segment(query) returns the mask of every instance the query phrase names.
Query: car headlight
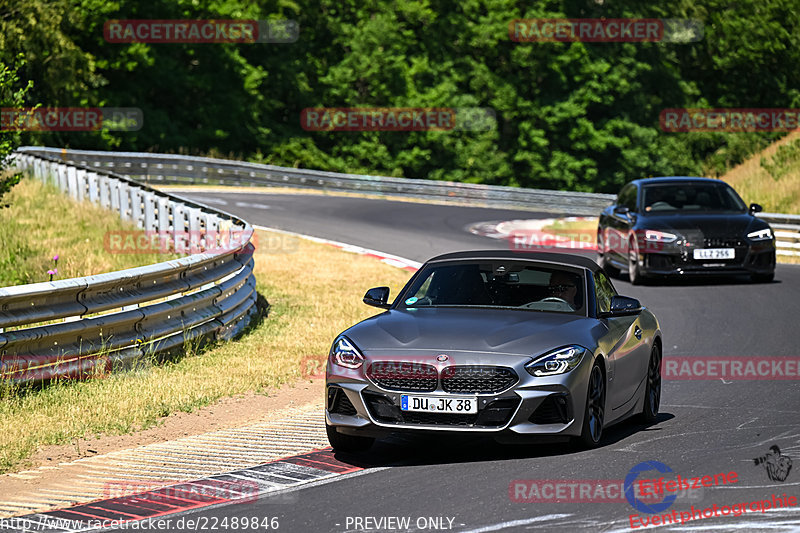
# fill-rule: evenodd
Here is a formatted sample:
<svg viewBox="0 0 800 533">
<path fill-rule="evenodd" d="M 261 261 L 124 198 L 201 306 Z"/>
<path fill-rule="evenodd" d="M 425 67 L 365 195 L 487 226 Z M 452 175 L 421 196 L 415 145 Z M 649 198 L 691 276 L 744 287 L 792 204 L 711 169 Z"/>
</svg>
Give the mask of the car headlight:
<svg viewBox="0 0 800 533">
<path fill-rule="evenodd" d="M 363 357 L 354 345 L 345 337 L 338 337 L 332 346 L 330 356 L 333 363 L 346 368 L 356 369 L 361 367 L 364 361 Z"/>
<path fill-rule="evenodd" d="M 765 228 L 765 229 L 754 231 L 747 234 L 747 237 L 752 240 L 768 240 L 774 238 L 770 228 Z"/>
<path fill-rule="evenodd" d="M 584 355 L 588 350 L 582 346 L 576 345 L 570 345 L 548 353 L 537 358 L 525 366 L 526 370 L 532 375 L 538 377 L 567 373 L 579 365 Z"/>
<path fill-rule="evenodd" d="M 651 242 L 670 243 L 675 241 L 679 238 L 677 235 L 672 233 L 654 230 L 645 230 L 645 239 Z"/>
</svg>

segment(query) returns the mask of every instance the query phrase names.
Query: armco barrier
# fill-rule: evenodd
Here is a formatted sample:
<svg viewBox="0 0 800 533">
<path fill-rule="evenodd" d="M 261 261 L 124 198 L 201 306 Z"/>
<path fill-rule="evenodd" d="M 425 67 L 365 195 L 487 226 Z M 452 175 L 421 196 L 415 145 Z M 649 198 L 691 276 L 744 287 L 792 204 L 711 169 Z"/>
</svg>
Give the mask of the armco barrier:
<svg viewBox="0 0 800 533">
<path fill-rule="evenodd" d="M 20 148 L 20 153 L 39 154 L 96 169 L 109 169 L 147 183 L 152 182 L 163 184 L 205 184 L 259 186 L 284 186 L 402 196 L 453 201 L 476 201 L 495 206 L 509 206 L 556 212 L 563 214 L 596 216 L 616 199 L 615 195 L 542 190 L 450 182 L 334 173 L 209 158 L 162 154 L 69 150 L 41 147 Z M 800 256 L 800 215 L 787 215 L 763 212 L 759 216 L 771 224 L 776 233 L 777 254 L 787 256 Z"/>
<path fill-rule="evenodd" d="M 762 213 L 758 215 L 769 223 L 775 233 L 777 251 L 777 255 L 793 256 L 797 257 L 800 256 L 800 215 L 793 215 L 773 213 Z"/>
<path fill-rule="evenodd" d="M 21 150 L 14 154 L 14 164 L 18 169 L 43 181 L 50 181 L 76 199 L 96 202 L 119 213 L 142 229 L 173 235 L 179 239 L 186 235 L 196 236 L 200 253 L 152 265 L 86 277 L 0 288 L 0 379 L 15 382 L 37 382 L 59 377 L 85 377 L 97 369 L 103 371 L 181 346 L 190 341 L 232 338 L 243 330 L 257 310 L 253 262 L 252 227 L 245 221 L 217 209 L 161 192 L 110 171 L 65 162 L 46 153 Z"/>
<path fill-rule="evenodd" d="M 496 206 L 511 206 L 578 215 L 596 215 L 615 199 L 614 195 L 543 190 L 441 181 L 346 174 L 283 167 L 218 159 L 177 155 L 123 152 L 86 151 L 39 147 L 24 147 L 19 152 L 46 155 L 89 167 L 106 169 L 135 178 L 141 182 L 165 184 L 209 184 L 255 186 L 287 186 L 375 194 L 381 194 L 454 201 L 474 201 Z"/>
</svg>

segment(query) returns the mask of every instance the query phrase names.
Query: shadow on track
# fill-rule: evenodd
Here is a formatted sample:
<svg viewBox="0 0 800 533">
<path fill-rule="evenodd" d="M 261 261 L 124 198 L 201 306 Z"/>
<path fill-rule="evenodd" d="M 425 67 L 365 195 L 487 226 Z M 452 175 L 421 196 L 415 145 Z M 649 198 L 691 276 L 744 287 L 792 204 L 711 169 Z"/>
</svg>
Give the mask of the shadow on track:
<svg viewBox="0 0 800 533">
<path fill-rule="evenodd" d="M 465 435 L 458 432 L 445 435 L 419 435 L 393 434 L 388 438 L 376 441 L 375 445 L 367 452 L 356 454 L 336 452 L 334 457 L 341 462 L 362 468 L 416 466 L 527 459 L 568 455 L 589 454 L 596 450 L 588 450 L 568 442 L 564 438 L 532 439 L 519 440 L 514 443 L 498 443 L 491 437 L 479 435 Z M 639 433 L 645 432 L 662 431 L 660 424 L 676 417 L 669 413 L 660 413 L 656 421 L 651 424 L 640 423 L 634 420 L 629 420 L 605 429 L 601 444 L 597 449 L 608 447 Z"/>
</svg>

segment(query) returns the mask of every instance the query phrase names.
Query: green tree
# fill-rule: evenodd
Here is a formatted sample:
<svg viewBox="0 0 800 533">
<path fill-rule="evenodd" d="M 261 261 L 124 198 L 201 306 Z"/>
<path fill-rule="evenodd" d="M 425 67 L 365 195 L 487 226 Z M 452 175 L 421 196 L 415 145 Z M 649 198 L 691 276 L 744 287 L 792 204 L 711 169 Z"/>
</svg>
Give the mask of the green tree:
<svg viewBox="0 0 800 533">
<path fill-rule="evenodd" d="M 20 175 L 10 169 L 9 155 L 20 145 L 20 135 L 14 128 L 14 121 L 7 116 L 0 118 L 0 208 L 7 207 L 2 201 L 3 196 L 15 185 L 19 182 Z M 24 62 L 21 56 L 18 60 L 9 66 L 0 60 L 0 108 L 17 108 L 22 106 L 26 93 L 32 88 L 32 82 L 28 81 L 27 84 L 22 85 L 18 71 Z"/>
</svg>

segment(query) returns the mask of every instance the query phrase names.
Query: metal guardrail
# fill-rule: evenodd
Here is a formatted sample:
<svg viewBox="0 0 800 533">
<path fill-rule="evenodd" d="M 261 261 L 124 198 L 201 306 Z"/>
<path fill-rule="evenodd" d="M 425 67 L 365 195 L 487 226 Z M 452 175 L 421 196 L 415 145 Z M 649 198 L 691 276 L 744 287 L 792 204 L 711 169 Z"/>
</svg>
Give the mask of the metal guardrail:
<svg viewBox="0 0 800 533">
<path fill-rule="evenodd" d="M 93 168 L 110 169 L 147 183 L 152 182 L 163 184 L 207 184 L 257 186 L 283 186 L 401 196 L 452 201 L 479 201 L 488 205 L 522 207 L 543 211 L 594 216 L 616 199 L 615 195 L 544 190 L 439 181 L 335 173 L 191 156 L 126 152 L 83 151 L 41 147 L 24 147 L 21 151 L 49 156 Z M 788 215 L 773 213 L 760 213 L 760 217 L 769 222 L 776 231 L 778 255 L 800 256 L 800 215 Z"/>
<path fill-rule="evenodd" d="M 27 147 L 20 149 L 26 153 L 37 153 L 94 168 L 109 169 L 147 183 L 172 184 L 207 184 L 255 186 L 286 186 L 327 190 L 391 195 L 461 202 L 468 200 L 496 206 L 512 206 L 579 215 L 594 215 L 610 204 L 617 196 L 607 194 L 581 193 L 429 180 L 335 173 L 209 158 L 149 153 L 86 151 L 39 147 Z"/>
<path fill-rule="evenodd" d="M 220 210 L 156 190 L 110 171 L 74 164 L 52 157 L 52 151 L 21 150 L 13 155 L 15 167 L 43 181 L 51 181 L 75 199 L 92 201 L 119 212 L 122 217 L 135 223 L 140 229 L 170 236 L 174 245 L 200 247 L 200 253 L 152 265 L 92 276 L 0 288 L 0 379 L 16 382 L 37 382 L 59 377 L 85 377 L 100 369 L 106 370 L 182 346 L 187 342 L 232 338 L 243 330 L 257 311 L 253 262 L 252 227 L 245 221 Z"/>
<path fill-rule="evenodd" d="M 777 254 L 780 255 L 800 257 L 800 215 L 794 215 L 774 213 L 760 213 L 758 216 L 768 222 L 773 229 L 776 239 Z"/>
</svg>

